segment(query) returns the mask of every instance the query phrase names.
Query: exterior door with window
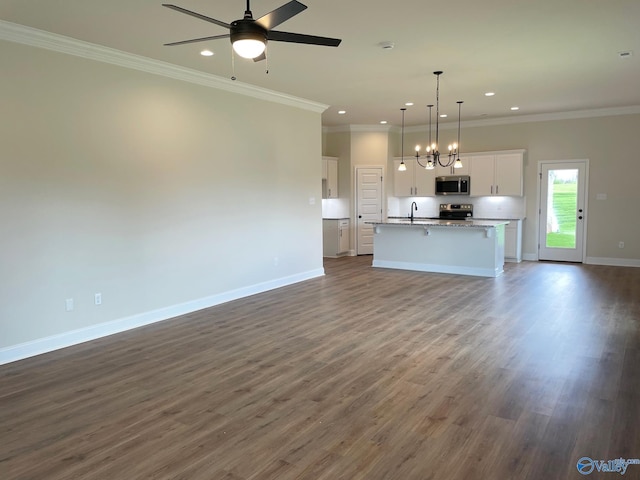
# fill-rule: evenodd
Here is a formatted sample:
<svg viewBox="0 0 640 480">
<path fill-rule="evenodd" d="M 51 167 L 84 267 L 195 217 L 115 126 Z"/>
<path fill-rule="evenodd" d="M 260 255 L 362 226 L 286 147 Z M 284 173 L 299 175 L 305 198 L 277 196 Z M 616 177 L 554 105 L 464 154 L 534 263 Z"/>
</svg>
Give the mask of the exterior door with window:
<svg viewBox="0 0 640 480">
<path fill-rule="evenodd" d="M 540 195 L 539 250 L 538 259 L 545 260 L 575 262 L 583 262 L 584 256 L 584 237 L 586 218 L 586 192 L 587 160 L 578 161 L 550 162 L 540 162 Z"/>
</svg>

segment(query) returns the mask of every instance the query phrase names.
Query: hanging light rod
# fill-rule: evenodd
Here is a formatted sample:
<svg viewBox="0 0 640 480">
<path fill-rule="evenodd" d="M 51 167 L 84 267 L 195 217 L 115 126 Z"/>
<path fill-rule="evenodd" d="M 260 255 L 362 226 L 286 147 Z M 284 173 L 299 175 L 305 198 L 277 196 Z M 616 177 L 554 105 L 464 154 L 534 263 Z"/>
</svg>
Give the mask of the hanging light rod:
<svg viewBox="0 0 640 480">
<path fill-rule="evenodd" d="M 406 108 L 401 108 L 402 114 L 402 120 L 401 141 L 401 162 L 398 167 L 398 171 L 406 171 L 407 167 L 404 161 L 404 120 Z"/>
<path fill-rule="evenodd" d="M 459 156 L 460 144 L 460 125 L 461 105 L 464 101 L 458 101 L 458 129 L 457 142 L 449 145 L 447 160 L 443 162 L 439 149 L 439 94 L 440 76 L 444 71 L 435 71 L 436 79 L 436 115 L 435 142 L 432 143 L 432 109 L 434 105 L 428 105 L 429 113 L 429 142 L 426 148 L 426 153 L 424 157 L 420 156 L 420 145 L 415 146 L 415 155 L 417 163 L 424 168 L 433 170 L 436 166 L 447 167 L 461 168 L 463 166 Z M 426 165 L 420 162 L 420 158 L 427 158 Z"/>
</svg>

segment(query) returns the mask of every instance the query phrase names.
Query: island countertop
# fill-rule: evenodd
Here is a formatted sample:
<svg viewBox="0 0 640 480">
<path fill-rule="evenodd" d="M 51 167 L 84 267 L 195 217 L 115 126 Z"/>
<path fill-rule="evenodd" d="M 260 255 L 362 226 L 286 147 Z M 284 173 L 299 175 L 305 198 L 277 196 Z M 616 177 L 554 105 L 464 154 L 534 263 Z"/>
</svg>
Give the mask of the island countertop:
<svg viewBox="0 0 640 480">
<path fill-rule="evenodd" d="M 434 219 L 415 219 L 412 221 L 409 219 L 392 218 L 384 221 L 364 222 L 371 225 L 408 226 L 408 227 L 415 226 L 435 226 L 461 228 L 489 228 L 508 224 L 510 220 L 456 220 Z"/>
</svg>

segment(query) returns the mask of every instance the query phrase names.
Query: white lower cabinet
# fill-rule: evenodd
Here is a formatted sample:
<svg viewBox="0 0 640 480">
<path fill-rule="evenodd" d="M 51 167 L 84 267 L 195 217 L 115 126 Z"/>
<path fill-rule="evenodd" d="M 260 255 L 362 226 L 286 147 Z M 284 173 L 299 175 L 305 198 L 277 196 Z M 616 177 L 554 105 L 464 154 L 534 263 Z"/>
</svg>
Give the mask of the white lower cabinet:
<svg viewBox="0 0 640 480">
<path fill-rule="evenodd" d="M 335 257 L 348 254 L 350 246 L 350 219 L 323 219 L 323 256 L 328 257 Z"/>
<path fill-rule="evenodd" d="M 506 225 L 505 232 L 505 261 L 518 263 L 522 261 L 522 220 L 510 220 L 510 223 Z"/>
</svg>

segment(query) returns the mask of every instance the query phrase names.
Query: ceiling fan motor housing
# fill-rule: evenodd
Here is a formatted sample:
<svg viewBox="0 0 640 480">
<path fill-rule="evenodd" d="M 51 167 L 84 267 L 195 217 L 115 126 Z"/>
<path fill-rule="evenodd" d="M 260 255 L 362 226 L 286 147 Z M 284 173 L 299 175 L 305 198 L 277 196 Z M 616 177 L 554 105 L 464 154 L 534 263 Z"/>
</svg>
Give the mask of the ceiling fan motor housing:
<svg viewBox="0 0 640 480">
<path fill-rule="evenodd" d="M 239 40 L 248 40 L 248 39 L 261 41 L 266 44 L 268 31 L 254 20 L 252 19 L 241 19 L 241 20 L 232 21 L 230 31 L 230 41 L 233 43 Z"/>
</svg>

